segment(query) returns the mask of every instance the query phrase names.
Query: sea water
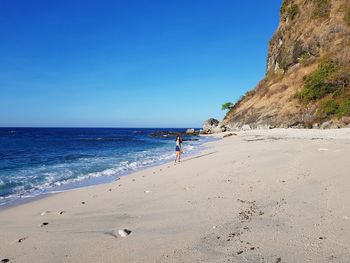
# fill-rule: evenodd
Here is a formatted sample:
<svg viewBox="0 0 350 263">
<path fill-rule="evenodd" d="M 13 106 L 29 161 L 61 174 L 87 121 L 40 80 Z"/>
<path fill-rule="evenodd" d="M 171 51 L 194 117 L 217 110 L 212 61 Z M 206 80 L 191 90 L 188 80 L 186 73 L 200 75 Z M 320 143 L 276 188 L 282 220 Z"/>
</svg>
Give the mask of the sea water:
<svg viewBox="0 0 350 263">
<path fill-rule="evenodd" d="M 111 128 L 0 128 L 0 206 L 49 193 L 80 187 L 113 181 L 119 177 L 140 169 L 171 161 L 175 158 L 175 146 L 174 137 L 152 137 L 151 134 L 163 130 L 182 133 L 185 129 L 153 129 Z M 196 153 L 202 149 L 202 144 L 211 139 L 204 137 L 190 137 L 199 139 L 196 141 L 187 141 L 183 143 L 184 156 Z"/>
</svg>

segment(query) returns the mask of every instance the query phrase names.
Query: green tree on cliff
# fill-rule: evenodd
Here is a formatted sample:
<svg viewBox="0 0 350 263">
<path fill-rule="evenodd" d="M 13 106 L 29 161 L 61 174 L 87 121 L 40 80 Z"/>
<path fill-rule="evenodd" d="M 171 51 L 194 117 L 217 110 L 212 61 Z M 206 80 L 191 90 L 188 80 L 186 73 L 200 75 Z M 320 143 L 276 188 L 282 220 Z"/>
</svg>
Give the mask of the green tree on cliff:
<svg viewBox="0 0 350 263">
<path fill-rule="evenodd" d="M 230 102 L 225 102 L 227 103 L 222 104 L 222 110 L 230 110 L 233 106 L 234 104 Z"/>
</svg>

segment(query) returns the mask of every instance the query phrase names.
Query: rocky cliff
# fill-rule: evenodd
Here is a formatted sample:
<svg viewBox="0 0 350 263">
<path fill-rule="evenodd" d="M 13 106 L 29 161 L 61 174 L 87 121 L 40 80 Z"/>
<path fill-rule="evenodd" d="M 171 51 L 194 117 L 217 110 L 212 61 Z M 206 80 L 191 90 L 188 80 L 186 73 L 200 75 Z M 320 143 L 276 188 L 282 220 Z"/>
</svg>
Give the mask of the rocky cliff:
<svg viewBox="0 0 350 263">
<path fill-rule="evenodd" d="M 224 119 L 223 124 L 232 128 L 240 128 L 248 125 L 253 128 L 282 127 L 340 127 L 350 125 L 350 0 L 284 0 L 281 7 L 280 16 L 280 23 L 274 35 L 270 41 L 267 60 L 266 77 L 252 90 L 248 92 L 238 101 L 231 108 Z"/>
</svg>

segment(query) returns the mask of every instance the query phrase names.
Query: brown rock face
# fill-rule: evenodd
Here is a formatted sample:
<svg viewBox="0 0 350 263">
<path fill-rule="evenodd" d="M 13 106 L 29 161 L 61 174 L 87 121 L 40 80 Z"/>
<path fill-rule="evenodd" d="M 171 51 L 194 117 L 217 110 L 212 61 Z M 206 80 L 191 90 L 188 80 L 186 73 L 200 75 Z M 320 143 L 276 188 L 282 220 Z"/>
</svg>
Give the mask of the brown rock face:
<svg viewBox="0 0 350 263">
<path fill-rule="evenodd" d="M 282 4 L 279 25 L 269 44 L 265 79 L 260 82 L 255 89 L 246 93 L 227 114 L 222 123 L 233 128 L 239 128 L 247 124 L 252 128 L 283 127 L 316 127 L 318 123 L 331 120 L 342 127 L 342 118 L 336 118 L 334 113 L 321 118 L 318 110 L 320 101 L 316 100 L 302 102 L 296 98 L 296 94 L 304 88 L 306 78 L 315 71 L 322 60 L 329 58 L 340 58 L 345 64 L 350 61 L 350 0 L 284 0 Z M 342 73 L 346 80 L 350 76 L 346 68 Z M 349 88 L 345 81 L 344 88 Z"/>
</svg>

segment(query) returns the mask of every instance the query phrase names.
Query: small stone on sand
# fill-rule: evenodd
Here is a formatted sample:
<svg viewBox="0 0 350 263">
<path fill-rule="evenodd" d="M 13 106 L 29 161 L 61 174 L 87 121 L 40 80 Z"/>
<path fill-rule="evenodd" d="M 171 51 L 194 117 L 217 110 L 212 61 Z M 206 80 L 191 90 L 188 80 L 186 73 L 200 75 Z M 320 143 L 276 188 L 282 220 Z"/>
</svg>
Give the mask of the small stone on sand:
<svg viewBox="0 0 350 263">
<path fill-rule="evenodd" d="M 1 260 L 1 263 L 6 263 L 10 261 L 8 258 L 5 258 Z"/>
<path fill-rule="evenodd" d="M 132 231 L 127 229 L 120 229 L 119 231 L 118 229 L 118 234 L 122 237 L 126 237 L 131 234 Z"/>
<path fill-rule="evenodd" d="M 61 211 L 60 210 L 59 215 L 61 215 L 65 213 L 67 212 L 65 211 Z"/>
<path fill-rule="evenodd" d="M 148 190 L 143 191 L 146 193 L 150 193 L 152 191 Z"/>
<path fill-rule="evenodd" d="M 83 202 L 82 200 L 81 204 L 85 204 L 84 200 Z"/>
<path fill-rule="evenodd" d="M 41 216 L 43 216 L 49 213 L 51 213 L 51 211 L 45 211 L 41 213 Z"/>
<path fill-rule="evenodd" d="M 39 226 L 41 227 L 46 226 L 50 223 L 46 222 L 41 223 Z"/>
</svg>

